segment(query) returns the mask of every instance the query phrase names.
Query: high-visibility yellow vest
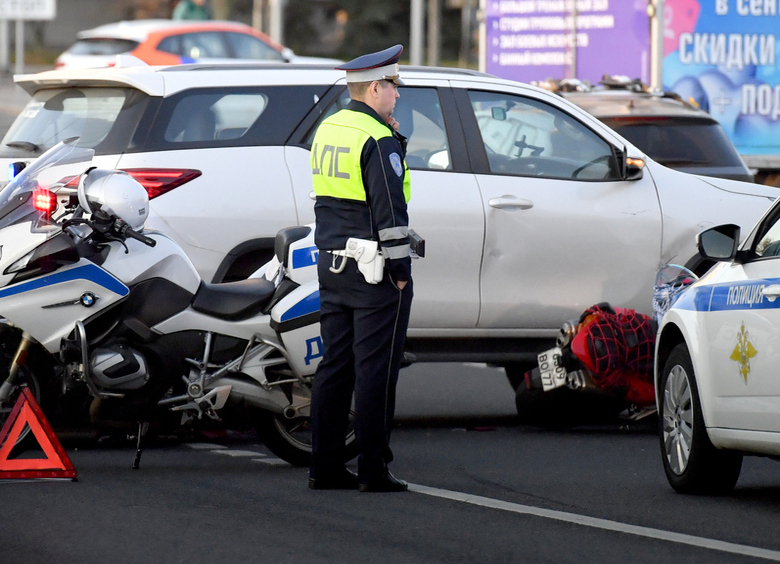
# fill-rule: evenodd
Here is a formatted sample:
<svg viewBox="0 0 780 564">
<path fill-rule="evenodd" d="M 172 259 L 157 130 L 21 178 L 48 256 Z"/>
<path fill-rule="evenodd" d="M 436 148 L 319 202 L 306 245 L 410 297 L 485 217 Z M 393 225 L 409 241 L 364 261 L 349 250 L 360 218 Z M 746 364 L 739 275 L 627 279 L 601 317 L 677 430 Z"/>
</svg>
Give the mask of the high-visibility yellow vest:
<svg viewBox="0 0 780 564">
<path fill-rule="evenodd" d="M 362 181 L 361 156 L 364 145 L 371 138 L 378 140 L 392 135 L 392 130 L 366 113 L 344 109 L 324 120 L 318 128 L 314 138 L 311 153 L 311 163 L 313 178 L 313 188 L 316 195 L 360 201 L 366 201 L 366 193 Z M 403 187 L 405 202 L 410 200 L 410 185 L 409 172 L 404 161 L 404 174 Z"/>
</svg>

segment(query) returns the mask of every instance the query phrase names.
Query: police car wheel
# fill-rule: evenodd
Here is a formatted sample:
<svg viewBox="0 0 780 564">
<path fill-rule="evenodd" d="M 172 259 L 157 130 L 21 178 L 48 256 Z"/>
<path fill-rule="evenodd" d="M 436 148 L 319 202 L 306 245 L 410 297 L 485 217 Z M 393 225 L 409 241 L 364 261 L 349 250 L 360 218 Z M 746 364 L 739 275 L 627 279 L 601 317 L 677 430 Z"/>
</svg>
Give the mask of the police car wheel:
<svg viewBox="0 0 780 564">
<path fill-rule="evenodd" d="M 312 446 L 310 421 L 308 417 L 298 417 L 290 419 L 281 414 L 257 409 L 253 415 L 255 431 L 262 442 L 271 452 L 283 460 L 295 466 L 310 466 Z M 358 447 L 353 423 L 351 421 L 346 438 L 346 462 L 358 456 Z"/>
<path fill-rule="evenodd" d="M 703 418 L 700 400 L 693 367 L 687 346 L 683 343 L 673 349 L 664 366 L 659 385 L 660 400 L 659 435 L 664 469 L 668 480 L 673 489 L 679 493 L 692 494 L 720 494 L 732 491 L 739 477 L 743 458 L 740 453 L 723 449 L 716 449 L 709 440 Z"/>
</svg>

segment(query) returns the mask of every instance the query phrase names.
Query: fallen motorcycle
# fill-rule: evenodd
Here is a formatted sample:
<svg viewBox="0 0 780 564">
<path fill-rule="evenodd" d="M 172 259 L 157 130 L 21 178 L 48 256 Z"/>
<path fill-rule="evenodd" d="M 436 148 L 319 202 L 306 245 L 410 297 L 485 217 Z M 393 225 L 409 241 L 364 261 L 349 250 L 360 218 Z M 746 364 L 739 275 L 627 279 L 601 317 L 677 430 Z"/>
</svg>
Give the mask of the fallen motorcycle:
<svg viewBox="0 0 780 564">
<path fill-rule="evenodd" d="M 516 405 L 520 417 L 527 422 L 551 425 L 564 425 L 608 419 L 620 415 L 632 420 L 641 419 L 655 412 L 655 398 L 652 375 L 655 334 L 655 324 L 651 318 L 633 310 L 614 308 L 607 302 L 590 307 L 577 319 L 564 323 L 556 340 L 556 346 L 538 355 L 538 366 L 527 372 L 516 392 Z"/>
<path fill-rule="evenodd" d="M 551 425 L 565 425 L 609 419 L 619 416 L 634 421 L 653 415 L 656 411 L 653 371 L 655 332 L 664 314 L 680 295 L 697 277 L 693 272 L 682 266 L 670 264 L 660 268 L 656 276 L 653 298 L 654 318 L 629 309 L 612 307 L 609 303 L 596 304 L 584 312 L 579 319 L 564 322 L 556 340 L 556 346 L 538 355 L 538 366 L 527 372 L 516 390 L 516 404 L 519 415 L 524 422 Z"/>
<path fill-rule="evenodd" d="M 295 465 L 309 465 L 311 450 L 309 415 L 311 382 L 322 353 L 318 319 L 319 306 L 315 248 L 311 242 L 309 227 L 293 227 L 277 234 L 274 259 L 247 280 L 221 284 L 205 284 L 180 246 L 163 234 L 142 230 L 149 206 L 146 190 L 124 172 L 91 168 L 93 150 L 78 147 L 75 139 L 54 146 L 11 181 L 0 193 L 0 367 L 0 427 L 8 416 L 23 385 L 28 386 L 47 412 L 71 421 L 81 417 L 91 425 L 137 429 L 138 445 L 134 467 L 138 467 L 148 426 L 178 428 L 220 418 L 220 414 L 238 414 L 253 425 L 264 444 L 277 456 Z M 358 453 L 352 426 L 345 438 L 350 458 Z"/>
</svg>

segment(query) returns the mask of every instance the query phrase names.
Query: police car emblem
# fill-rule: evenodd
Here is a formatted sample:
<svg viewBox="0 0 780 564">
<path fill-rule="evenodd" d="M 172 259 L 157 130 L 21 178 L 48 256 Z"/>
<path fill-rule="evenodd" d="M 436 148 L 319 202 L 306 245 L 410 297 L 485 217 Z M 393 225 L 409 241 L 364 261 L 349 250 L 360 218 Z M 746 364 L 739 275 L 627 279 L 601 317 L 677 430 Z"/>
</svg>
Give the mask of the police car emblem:
<svg viewBox="0 0 780 564">
<path fill-rule="evenodd" d="M 404 169 L 400 156 L 396 153 L 391 153 L 388 158 L 397 176 L 401 177 L 403 173 Z"/>
<path fill-rule="evenodd" d="M 752 344 L 749 339 L 749 334 L 743 322 L 737 337 L 737 343 L 730 357 L 730 359 L 738 363 L 738 370 L 747 385 L 748 376 L 751 370 L 750 359 L 758 353 Z"/>
</svg>

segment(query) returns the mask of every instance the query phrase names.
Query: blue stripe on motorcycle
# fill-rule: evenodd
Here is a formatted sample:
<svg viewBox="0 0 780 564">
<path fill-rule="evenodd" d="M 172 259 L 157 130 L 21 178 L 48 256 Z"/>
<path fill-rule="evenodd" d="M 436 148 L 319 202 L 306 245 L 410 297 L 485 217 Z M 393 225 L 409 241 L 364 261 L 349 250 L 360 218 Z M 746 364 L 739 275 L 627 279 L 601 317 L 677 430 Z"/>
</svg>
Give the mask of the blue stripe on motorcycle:
<svg viewBox="0 0 780 564">
<path fill-rule="evenodd" d="M 319 294 L 319 290 L 317 290 L 294 305 L 282 314 L 280 321 L 282 322 L 309 314 L 318 312 L 320 308 Z"/>
<path fill-rule="evenodd" d="M 762 289 L 767 286 L 780 283 L 780 279 L 775 278 L 711 285 L 695 286 L 684 292 L 674 304 L 674 308 L 695 311 L 723 311 L 769 309 L 780 309 L 780 299 L 770 300 L 761 293 Z"/>
<path fill-rule="evenodd" d="M 318 257 L 318 250 L 316 246 L 306 247 L 308 248 L 295 249 L 292 253 L 292 268 L 296 269 L 299 268 L 316 265 Z"/>
<path fill-rule="evenodd" d="M 15 285 L 11 287 L 0 290 L 0 298 L 3 298 L 61 283 L 81 279 L 93 282 L 120 296 L 124 296 L 128 294 L 129 290 L 127 286 L 104 270 L 93 264 L 89 264 L 63 271 L 56 272 L 52 274 L 33 280 Z"/>
</svg>

